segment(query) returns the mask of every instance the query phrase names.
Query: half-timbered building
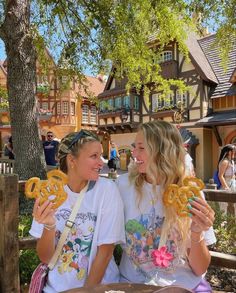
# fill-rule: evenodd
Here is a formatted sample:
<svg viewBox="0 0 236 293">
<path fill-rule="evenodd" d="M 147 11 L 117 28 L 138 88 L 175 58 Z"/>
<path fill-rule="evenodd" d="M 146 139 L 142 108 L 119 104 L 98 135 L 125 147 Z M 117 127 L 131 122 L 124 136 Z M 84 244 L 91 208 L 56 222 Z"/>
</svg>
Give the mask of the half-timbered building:
<svg viewBox="0 0 236 293">
<path fill-rule="evenodd" d="M 57 75 L 58 67 L 54 61 L 48 50 L 45 50 L 45 59 L 47 62 L 46 70 L 38 61 L 36 65 L 37 75 L 36 93 L 38 121 L 42 139 L 45 139 L 46 134 L 49 130 L 54 133 L 56 138 L 61 139 L 67 134 L 74 131 L 78 131 L 82 128 L 98 132 L 97 131 L 98 120 L 97 109 L 95 99 L 91 100 L 90 97 L 97 97 L 97 95 L 103 91 L 105 84 L 102 77 L 94 77 L 86 76 L 83 80 L 84 87 L 77 77 L 70 77 L 65 74 Z M 11 133 L 9 109 L 0 109 L 0 141 L 2 144 L 1 149 Z M 0 86 L 6 89 L 7 71 L 7 60 L 0 64 Z"/>
<path fill-rule="evenodd" d="M 150 94 L 149 101 L 145 100 L 142 94 L 137 94 L 134 89 L 128 96 L 125 88 L 126 84 L 126 79 L 120 81 L 116 80 L 111 72 L 107 82 L 103 93 L 99 95 L 100 106 L 99 109 L 99 129 L 108 132 L 111 138 L 118 146 L 121 151 L 130 149 L 134 139 L 138 124 L 155 119 L 162 119 L 174 123 L 178 125 L 182 134 L 184 141 L 188 143 L 190 153 L 194 160 L 197 175 L 207 181 L 212 175 L 212 170 L 214 169 L 218 155 L 219 148 L 225 143 L 231 141 L 223 138 L 219 139 L 223 130 L 204 124 L 205 118 L 210 117 L 211 113 L 223 111 L 229 111 L 228 116 L 231 126 L 227 128 L 228 135 L 233 135 L 236 126 L 236 122 L 234 118 L 236 114 L 235 85 L 236 52 L 235 43 L 229 55 L 227 71 L 222 67 L 218 49 L 213 47 L 213 43 L 215 40 L 215 35 L 210 35 L 203 38 L 197 37 L 194 33 L 190 33 L 186 42 L 189 52 L 189 58 L 187 58 L 180 52 L 177 42 L 172 42 L 166 46 L 162 54 L 161 70 L 163 77 L 183 80 L 189 88 L 187 92 L 180 94 L 177 89 L 173 89 L 173 93 L 164 99 L 161 100 L 160 93 L 153 90 Z M 234 119 L 230 118 L 232 114 Z"/>
</svg>

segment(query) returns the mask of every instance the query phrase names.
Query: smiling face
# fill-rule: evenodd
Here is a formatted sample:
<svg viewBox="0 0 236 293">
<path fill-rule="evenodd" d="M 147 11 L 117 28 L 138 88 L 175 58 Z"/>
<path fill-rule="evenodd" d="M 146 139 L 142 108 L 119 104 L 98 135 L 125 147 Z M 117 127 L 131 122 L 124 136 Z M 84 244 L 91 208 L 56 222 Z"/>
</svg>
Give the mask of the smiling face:
<svg viewBox="0 0 236 293">
<path fill-rule="evenodd" d="M 143 132 L 141 131 L 139 131 L 136 136 L 135 141 L 135 147 L 133 151 L 133 156 L 135 159 L 137 167 L 139 173 L 146 173 L 147 166 L 149 157 L 145 144 Z"/>
<path fill-rule="evenodd" d="M 103 162 L 101 158 L 102 154 L 102 146 L 100 142 L 96 141 L 92 141 L 84 144 L 82 148 L 81 148 L 77 157 L 75 157 L 71 155 L 69 155 L 68 159 L 69 169 L 68 176 L 72 175 L 77 177 L 78 178 L 82 181 L 97 180 L 99 176 L 99 173 L 103 166 Z"/>
</svg>

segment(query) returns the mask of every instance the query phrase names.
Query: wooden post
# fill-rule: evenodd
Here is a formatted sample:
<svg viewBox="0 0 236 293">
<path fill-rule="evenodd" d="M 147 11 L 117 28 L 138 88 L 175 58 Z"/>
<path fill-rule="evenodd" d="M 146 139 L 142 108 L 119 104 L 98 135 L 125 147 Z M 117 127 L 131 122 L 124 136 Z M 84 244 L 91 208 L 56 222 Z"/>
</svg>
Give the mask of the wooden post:
<svg viewBox="0 0 236 293">
<path fill-rule="evenodd" d="M 3 175 L 0 175 L 0 292 L 11 293 L 20 292 L 19 267 L 19 248 L 18 237 L 19 207 L 18 184 L 18 175 L 14 174 L 7 174 Z"/>
</svg>

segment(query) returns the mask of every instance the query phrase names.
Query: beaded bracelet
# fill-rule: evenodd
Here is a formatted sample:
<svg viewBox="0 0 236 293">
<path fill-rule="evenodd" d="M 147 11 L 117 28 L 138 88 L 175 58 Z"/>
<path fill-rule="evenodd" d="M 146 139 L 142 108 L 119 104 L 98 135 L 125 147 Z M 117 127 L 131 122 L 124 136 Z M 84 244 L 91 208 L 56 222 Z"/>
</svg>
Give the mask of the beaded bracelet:
<svg viewBox="0 0 236 293">
<path fill-rule="evenodd" d="M 56 224 L 51 225 L 45 224 L 44 223 L 44 228 L 49 231 L 54 230 L 56 228 Z"/>
</svg>

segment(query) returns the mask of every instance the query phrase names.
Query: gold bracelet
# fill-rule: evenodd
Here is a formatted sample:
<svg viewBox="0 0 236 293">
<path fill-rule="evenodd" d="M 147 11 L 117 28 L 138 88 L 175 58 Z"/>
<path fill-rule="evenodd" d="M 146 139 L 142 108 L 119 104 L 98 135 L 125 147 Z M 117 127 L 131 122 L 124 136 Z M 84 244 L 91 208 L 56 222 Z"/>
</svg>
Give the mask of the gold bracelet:
<svg viewBox="0 0 236 293">
<path fill-rule="evenodd" d="M 51 225 L 45 224 L 44 223 L 44 228 L 49 231 L 54 230 L 56 228 L 56 224 Z"/>
</svg>

